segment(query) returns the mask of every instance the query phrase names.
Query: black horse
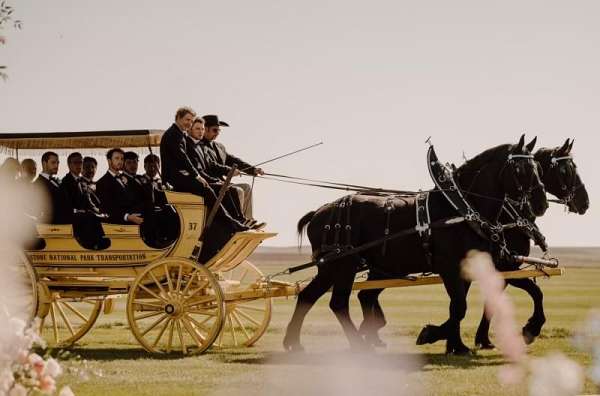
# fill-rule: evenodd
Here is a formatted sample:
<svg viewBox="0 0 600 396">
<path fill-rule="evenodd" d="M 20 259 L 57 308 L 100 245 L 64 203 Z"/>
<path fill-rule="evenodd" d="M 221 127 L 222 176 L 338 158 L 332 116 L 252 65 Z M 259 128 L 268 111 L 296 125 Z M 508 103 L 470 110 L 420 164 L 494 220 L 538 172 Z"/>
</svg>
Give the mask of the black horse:
<svg viewBox="0 0 600 396">
<path fill-rule="evenodd" d="M 355 255 L 346 256 L 319 266 L 317 275 L 300 294 L 283 342 L 285 348 L 292 351 L 301 350 L 300 333 L 304 318 L 316 301 L 332 287 L 330 307 L 340 322 L 352 348 L 368 347 L 349 316 L 349 298 L 356 273 L 365 263 L 374 278 L 399 278 L 409 274 L 430 271 L 440 274 L 450 299 L 450 318 L 439 329 L 439 337 L 448 340 L 448 352 L 462 354 L 470 352 L 460 337 L 460 323 L 466 313 L 466 286 L 460 274 L 460 262 L 468 250 L 475 249 L 492 252 L 494 243 L 481 237 L 466 221 L 449 226 L 432 229 L 429 250 L 425 249 L 419 236 L 413 233 L 403 239 L 389 240 L 386 245 L 374 247 Z M 299 234 L 308 225 L 307 233 L 313 250 L 313 258 L 317 260 L 331 254 L 329 246 L 359 246 L 382 238 L 390 232 L 416 227 L 416 196 L 408 196 L 395 198 L 357 194 L 323 206 L 316 211 L 307 213 L 298 223 Z M 542 215 L 548 206 L 537 168 L 522 135 L 517 145 L 505 144 L 485 151 L 460 167 L 459 188 L 470 191 L 466 198 L 481 217 L 495 223 L 506 197 L 519 201 L 524 199 L 529 202 L 535 215 Z M 454 218 L 459 215 L 438 189 L 429 192 L 429 212 L 432 223 L 445 219 Z M 346 210 L 340 210 L 342 202 Z M 427 251 L 432 254 L 429 261 Z"/>
<path fill-rule="evenodd" d="M 542 179 L 547 192 L 557 197 L 559 201 L 567 206 L 569 211 L 583 215 L 589 207 L 589 200 L 587 192 L 577 171 L 577 167 L 570 155 L 574 142 L 567 139 L 562 146 L 549 149 L 545 148 L 539 149 L 534 156 L 541 169 Z M 525 291 L 531 296 L 534 306 L 533 313 L 522 330 L 526 344 L 532 343 L 539 334 L 546 319 L 543 308 L 543 293 L 537 284 L 531 279 L 507 279 L 506 283 Z M 518 228 L 512 228 L 505 231 L 506 243 L 512 254 L 526 256 L 530 255 L 530 235 Z M 490 349 L 495 348 L 489 338 L 489 321 L 484 311 L 475 338 L 476 346 L 483 349 Z M 513 271 L 519 269 L 519 264 L 509 260 L 503 260 L 497 268 L 502 271 Z M 501 223 L 509 223 L 514 220 L 506 213 L 501 218 Z M 526 219 L 533 222 L 536 218 L 524 213 Z"/>
</svg>

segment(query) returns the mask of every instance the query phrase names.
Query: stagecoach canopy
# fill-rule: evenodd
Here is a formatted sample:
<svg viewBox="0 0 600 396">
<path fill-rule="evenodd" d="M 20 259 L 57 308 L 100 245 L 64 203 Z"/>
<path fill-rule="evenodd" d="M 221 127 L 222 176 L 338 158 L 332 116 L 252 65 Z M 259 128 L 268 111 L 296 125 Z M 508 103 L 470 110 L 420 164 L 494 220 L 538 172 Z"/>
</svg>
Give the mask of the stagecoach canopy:
<svg viewBox="0 0 600 396">
<path fill-rule="evenodd" d="M 146 129 L 144 130 L 89 131 L 79 132 L 58 132 L 36 133 L 0 133 L 0 151 L 25 150 L 52 149 L 110 148 L 119 147 L 146 147 L 159 146 L 164 130 L 152 130 Z"/>
</svg>

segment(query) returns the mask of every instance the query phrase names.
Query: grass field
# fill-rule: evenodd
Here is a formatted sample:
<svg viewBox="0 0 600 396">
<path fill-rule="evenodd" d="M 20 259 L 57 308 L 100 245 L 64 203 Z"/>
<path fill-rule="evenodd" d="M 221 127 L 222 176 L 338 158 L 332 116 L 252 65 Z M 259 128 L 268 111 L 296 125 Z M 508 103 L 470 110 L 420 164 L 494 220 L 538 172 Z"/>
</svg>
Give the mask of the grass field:
<svg viewBox="0 0 600 396">
<path fill-rule="evenodd" d="M 112 314 L 101 316 L 95 328 L 70 350 L 71 356 L 62 362 L 67 371 L 59 383 L 70 385 L 75 393 L 81 395 L 188 395 L 232 395 L 241 394 L 304 395 L 320 393 L 369 394 L 424 394 L 447 395 L 483 394 L 487 395 L 528 394 L 525 386 L 510 388 L 499 386 L 496 373 L 504 362 L 498 351 L 480 351 L 473 357 L 445 356 L 443 343 L 420 347 L 413 346 L 417 334 L 425 323 L 442 323 L 447 317 L 448 299 L 442 287 L 436 285 L 384 291 L 381 300 L 389 323 L 381 334 L 389 346 L 373 354 L 363 355 L 351 353 L 337 321 L 328 307 L 328 298 L 323 298 L 307 317 L 302 340 L 308 352 L 302 356 L 290 356 L 283 352 L 281 345 L 284 330 L 295 303 L 294 298 L 273 300 L 274 310 L 271 326 L 263 337 L 253 348 L 211 349 L 202 356 L 189 357 L 171 356 L 151 356 L 141 349 L 129 331 L 122 300 Z M 567 269 L 566 276 L 539 280 L 544 291 L 547 321 L 541 336 L 528 350 L 530 356 L 542 356 L 554 351 L 560 351 L 586 367 L 590 365 L 590 356 L 574 349 L 569 341 L 572 331 L 586 316 L 591 308 L 600 308 L 600 267 L 592 264 L 598 256 L 596 249 L 590 249 L 586 255 L 577 250 L 579 256 L 571 255 L 569 249 L 558 253 Z M 304 262 L 307 257 L 292 250 L 267 250 L 256 254 L 251 260 L 266 273 L 272 273 L 294 263 Z M 474 285 L 469 296 L 469 308 L 462 330 L 464 341 L 470 345 L 482 311 L 479 289 Z M 508 289 L 517 309 L 519 323 L 524 324 L 532 310 L 530 301 L 523 291 Z M 357 323 L 362 316 L 354 293 L 351 301 L 353 318 Z M 597 393 L 595 386 L 587 380 L 584 393 Z M 85 367 L 87 375 L 82 376 L 67 369 Z"/>
</svg>

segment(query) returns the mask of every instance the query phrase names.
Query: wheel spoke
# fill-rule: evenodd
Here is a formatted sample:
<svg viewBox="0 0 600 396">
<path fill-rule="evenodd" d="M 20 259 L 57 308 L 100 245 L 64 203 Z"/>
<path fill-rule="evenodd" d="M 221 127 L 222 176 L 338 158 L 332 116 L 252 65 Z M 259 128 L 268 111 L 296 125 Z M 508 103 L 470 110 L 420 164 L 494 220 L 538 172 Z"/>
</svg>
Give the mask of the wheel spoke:
<svg viewBox="0 0 600 396">
<path fill-rule="evenodd" d="M 163 315 L 150 325 L 147 329 L 140 333 L 142 337 L 157 326 L 163 321 L 168 318 L 168 315 L 167 314 L 163 314 Z"/>
<path fill-rule="evenodd" d="M 139 285 L 141 289 L 142 289 L 154 297 L 158 300 L 165 302 L 168 302 L 164 298 L 158 295 L 148 288 L 142 284 L 140 283 Z"/>
<path fill-rule="evenodd" d="M 161 329 L 154 342 L 152 345 L 153 348 L 155 348 L 158 343 L 163 335 L 165 331 L 169 325 L 171 323 L 172 319 L 168 319 L 164 324 Z"/>
<path fill-rule="evenodd" d="M 199 292 L 205 290 L 206 288 L 209 284 L 207 281 L 204 281 L 201 286 L 200 286 L 195 289 L 188 295 L 185 298 L 186 301 L 195 295 Z M 184 294 L 183 294 L 184 296 L 186 295 Z"/>
<path fill-rule="evenodd" d="M 152 271 L 151 269 L 148 273 L 154 282 L 158 287 L 160 291 L 160 294 L 163 295 L 167 296 L 168 295 Z"/>
<path fill-rule="evenodd" d="M 246 319 L 257 326 L 261 326 L 260 322 L 259 322 L 246 313 L 240 310 L 239 311 L 239 306 L 238 309 L 238 314 Z"/>
<path fill-rule="evenodd" d="M 156 307 L 160 309 L 161 311 L 164 307 L 164 304 L 162 303 L 158 303 L 148 302 L 144 300 L 139 300 L 139 299 L 133 301 L 133 304 L 137 304 L 143 306 L 147 306 Z"/>
<path fill-rule="evenodd" d="M 239 317 L 236 313 L 235 311 L 231 311 L 231 315 L 232 315 L 235 321 L 241 329 L 243 333 L 247 340 L 251 340 L 249 339 L 251 338 L 247 331 L 245 327 L 242 323 Z"/>
<path fill-rule="evenodd" d="M 205 304 L 212 302 L 216 300 L 216 297 L 213 295 L 206 295 L 208 296 L 203 296 L 188 302 L 189 298 L 185 300 L 184 307 L 193 307 L 198 305 Z"/>
<path fill-rule="evenodd" d="M 50 307 L 50 311 L 52 320 L 54 337 L 55 343 L 58 344 L 58 330 L 56 320 L 56 316 L 54 308 L 54 303 L 51 303 Z"/>
<path fill-rule="evenodd" d="M 182 289 L 181 295 L 186 295 L 187 292 L 189 288 L 192 284 L 194 280 L 194 276 L 197 274 L 198 270 L 196 268 L 190 275 L 189 280 L 188 280 L 186 285 L 183 290 Z"/>
<path fill-rule="evenodd" d="M 211 317 L 217 316 L 217 313 L 214 312 L 206 309 L 189 309 L 188 312 L 191 313 L 203 315 L 213 316 Z"/>
<path fill-rule="evenodd" d="M 56 304 L 57 310 L 58 308 L 59 313 L 67 327 L 73 337 L 75 334 L 75 332 L 73 328 L 71 323 L 65 314 L 63 309 L 59 300 L 57 300 Z"/>
<path fill-rule="evenodd" d="M 203 342 L 206 341 L 202 339 L 203 337 L 196 332 L 189 321 L 182 317 L 181 319 L 181 323 L 182 323 L 185 329 L 192 338 L 195 343 L 197 344 L 198 348 L 202 349 L 203 347 Z"/>
<path fill-rule="evenodd" d="M 164 269 L 167 281 L 168 288 L 169 292 L 172 292 L 173 290 L 173 286 L 171 278 L 169 273 L 169 269 L 167 264 L 165 262 L 164 267 Z"/>
<path fill-rule="evenodd" d="M 134 320 L 138 320 L 145 319 L 147 318 L 156 316 L 161 314 L 165 312 L 163 311 L 153 311 L 148 313 L 147 313 L 134 317 Z"/>
<path fill-rule="evenodd" d="M 178 266 L 179 270 L 177 280 L 177 282 L 176 291 L 179 292 L 181 287 L 182 275 L 183 268 L 181 264 Z"/>
<path fill-rule="evenodd" d="M 199 322 L 193 318 L 193 317 L 186 313 L 185 316 L 188 320 L 189 320 L 200 330 L 202 330 L 206 332 L 207 334 L 210 333 L 210 329 L 204 325 L 210 318 L 211 317 L 207 318 L 201 322 Z"/>
<path fill-rule="evenodd" d="M 228 324 L 226 321 L 225 324 L 222 329 L 219 335 L 218 341 L 218 345 L 221 346 L 223 345 L 222 342 L 223 337 L 226 331 L 226 326 L 227 328 Z"/>
<path fill-rule="evenodd" d="M 74 307 L 68 302 L 62 302 L 62 304 L 66 307 L 82 320 L 86 323 L 88 319 L 78 310 Z"/>
<path fill-rule="evenodd" d="M 175 322 L 174 320 L 171 320 L 169 330 L 168 340 L 167 347 L 167 353 L 170 353 L 172 348 L 173 334 L 174 330 Z"/>
<path fill-rule="evenodd" d="M 176 320 L 176 326 L 177 332 L 179 337 L 182 350 L 183 354 L 187 354 L 187 349 L 183 338 L 183 334 L 181 329 L 181 325 L 179 320 Z"/>
<path fill-rule="evenodd" d="M 234 346 L 236 346 L 238 345 L 237 338 L 236 334 L 235 329 L 232 322 L 231 315 L 228 315 L 227 320 L 229 324 L 230 328 L 230 332 L 232 336 L 234 344 Z"/>
<path fill-rule="evenodd" d="M 259 308 L 250 306 L 237 305 L 236 307 L 237 309 L 248 310 L 252 311 L 261 312 L 261 313 L 267 311 L 263 308 Z"/>
</svg>

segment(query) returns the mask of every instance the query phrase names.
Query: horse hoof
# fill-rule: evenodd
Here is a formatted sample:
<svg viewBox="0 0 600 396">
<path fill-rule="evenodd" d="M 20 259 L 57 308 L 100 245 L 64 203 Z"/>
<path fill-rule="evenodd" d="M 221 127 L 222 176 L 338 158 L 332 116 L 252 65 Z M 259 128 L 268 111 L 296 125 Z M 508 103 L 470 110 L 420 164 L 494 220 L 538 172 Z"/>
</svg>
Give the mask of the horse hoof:
<svg viewBox="0 0 600 396">
<path fill-rule="evenodd" d="M 376 335 L 374 336 L 366 336 L 365 338 L 365 342 L 369 345 L 376 348 L 386 348 L 387 344 Z"/>
<path fill-rule="evenodd" d="M 421 331 L 418 336 L 416 341 L 416 345 L 421 345 L 434 343 L 440 339 L 437 333 L 439 332 L 439 326 L 431 325 L 426 325 Z"/>
<path fill-rule="evenodd" d="M 302 353 L 305 351 L 303 346 L 301 345 L 299 341 L 295 341 L 293 342 L 288 340 L 284 338 L 283 342 L 283 346 L 285 351 L 291 353 Z"/>
<path fill-rule="evenodd" d="M 475 341 L 475 345 L 476 349 L 487 350 L 491 350 L 495 349 L 495 345 L 491 342 L 488 336 L 487 335 L 485 336 L 476 336 Z"/>
<path fill-rule="evenodd" d="M 462 356 L 470 356 L 474 355 L 474 352 L 466 346 L 462 345 L 463 346 L 458 346 L 453 348 L 447 349 L 446 353 L 449 355 Z"/>
<path fill-rule="evenodd" d="M 524 328 L 522 332 L 523 338 L 526 345 L 530 345 L 531 344 L 535 341 L 536 337 L 530 331 L 525 328 Z"/>
<path fill-rule="evenodd" d="M 477 342 L 476 344 L 476 348 L 482 350 L 493 350 L 496 348 L 495 345 L 488 340 L 488 341 L 481 342 Z"/>
</svg>

